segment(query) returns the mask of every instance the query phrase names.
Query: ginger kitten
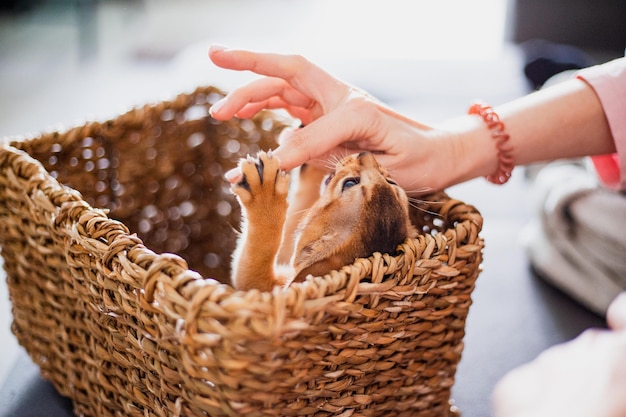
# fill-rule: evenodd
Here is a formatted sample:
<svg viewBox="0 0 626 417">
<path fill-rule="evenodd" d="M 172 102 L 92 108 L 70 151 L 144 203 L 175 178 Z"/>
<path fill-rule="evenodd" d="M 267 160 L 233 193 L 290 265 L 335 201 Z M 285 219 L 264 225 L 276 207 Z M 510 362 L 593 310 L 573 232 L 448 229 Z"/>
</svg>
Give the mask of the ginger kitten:
<svg viewBox="0 0 626 417">
<path fill-rule="evenodd" d="M 289 186 L 289 175 L 279 169 L 279 160 L 270 153 L 259 152 L 256 158 L 249 157 L 239 162 L 241 177 L 231 187 L 242 208 L 242 231 L 233 256 L 231 278 L 234 287 L 242 290 L 255 289 L 270 291 L 275 285 L 286 286 L 293 282 L 303 281 L 308 275 L 321 276 L 352 263 L 358 258 L 367 257 L 375 252 L 392 253 L 406 238 L 416 236 L 416 231 L 409 219 L 408 210 L 409 204 L 407 195 L 377 162 L 373 154 L 365 152 L 345 157 L 336 164 L 334 172 L 326 175 L 319 169 L 306 165 L 301 167 L 298 188 L 290 208 L 287 201 Z"/>
</svg>

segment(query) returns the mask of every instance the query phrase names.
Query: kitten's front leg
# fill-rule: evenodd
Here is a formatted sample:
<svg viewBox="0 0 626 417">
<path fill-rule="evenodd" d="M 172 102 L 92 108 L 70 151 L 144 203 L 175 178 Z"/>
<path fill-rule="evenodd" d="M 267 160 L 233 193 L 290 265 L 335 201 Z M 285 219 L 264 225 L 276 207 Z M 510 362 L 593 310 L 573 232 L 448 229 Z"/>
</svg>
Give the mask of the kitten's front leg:
<svg viewBox="0 0 626 417">
<path fill-rule="evenodd" d="M 255 288 L 264 291 L 269 291 L 276 285 L 285 285 L 287 277 L 277 276 L 275 269 L 276 255 L 280 246 L 287 209 L 287 195 L 289 187 L 289 176 L 279 168 L 279 161 L 269 153 L 259 152 L 256 159 L 249 157 L 240 161 L 240 168 L 243 178 L 236 184 L 232 185 L 231 189 L 237 197 L 242 209 L 242 229 L 233 258 L 231 278 L 234 288 L 246 290 Z"/>
<path fill-rule="evenodd" d="M 321 184 L 327 172 L 323 170 L 307 164 L 300 167 L 297 179 L 297 187 L 295 187 L 295 193 L 288 208 L 283 237 L 283 242 L 277 257 L 277 263 L 285 265 L 290 265 L 291 263 L 295 244 L 296 232 L 301 221 L 306 213 L 320 197 L 320 192 Z"/>
</svg>

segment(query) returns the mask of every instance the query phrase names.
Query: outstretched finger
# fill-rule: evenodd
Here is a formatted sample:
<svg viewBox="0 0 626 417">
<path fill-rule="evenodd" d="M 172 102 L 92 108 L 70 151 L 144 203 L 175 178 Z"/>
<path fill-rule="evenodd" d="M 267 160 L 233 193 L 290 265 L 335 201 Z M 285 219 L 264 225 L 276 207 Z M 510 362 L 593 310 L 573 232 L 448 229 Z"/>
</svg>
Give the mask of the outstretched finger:
<svg viewBox="0 0 626 417">
<path fill-rule="evenodd" d="M 318 102 L 327 110 L 326 104 L 329 100 L 331 105 L 344 96 L 348 87 L 300 55 L 286 55 L 271 53 L 258 53 L 250 51 L 228 49 L 221 46 L 213 45 L 209 51 L 209 56 L 216 65 L 224 68 L 241 71 L 248 70 L 261 75 L 283 79 L 301 93 Z"/>
<path fill-rule="evenodd" d="M 248 70 L 258 74 L 272 77 L 276 77 L 288 80 L 297 75 L 306 65 L 306 61 L 302 59 L 298 59 L 296 55 L 285 55 L 274 53 L 260 53 L 251 51 L 231 49 L 220 45 L 211 45 L 209 51 L 209 56 L 214 63 L 223 68 L 241 71 Z"/>
</svg>

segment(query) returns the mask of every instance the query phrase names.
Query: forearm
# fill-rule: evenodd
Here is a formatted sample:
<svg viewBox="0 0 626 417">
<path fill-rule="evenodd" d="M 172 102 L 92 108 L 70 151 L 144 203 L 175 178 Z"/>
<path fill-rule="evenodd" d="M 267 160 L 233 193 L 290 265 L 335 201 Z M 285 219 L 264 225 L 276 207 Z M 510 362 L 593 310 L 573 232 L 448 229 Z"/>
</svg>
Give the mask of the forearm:
<svg viewBox="0 0 626 417">
<path fill-rule="evenodd" d="M 548 160 L 605 154 L 615 152 L 615 145 L 601 104 L 593 89 L 580 79 L 572 79 L 566 82 L 538 92 L 499 108 L 498 111 L 505 122 L 513 144 L 515 161 L 519 165 Z"/>
<path fill-rule="evenodd" d="M 552 87 L 542 90 L 495 108 L 496 112 L 505 124 L 512 150 L 512 156 L 516 165 L 525 165 L 536 162 L 603 154 L 615 152 L 615 145 L 601 104 L 593 89 L 582 80 L 573 79 Z M 451 178 L 451 184 L 493 173 L 497 167 L 497 150 L 487 125 L 477 116 L 465 116 L 452 124 L 455 146 L 458 151 L 456 159 L 460 160 L 458 178 Z"/>
</svg>

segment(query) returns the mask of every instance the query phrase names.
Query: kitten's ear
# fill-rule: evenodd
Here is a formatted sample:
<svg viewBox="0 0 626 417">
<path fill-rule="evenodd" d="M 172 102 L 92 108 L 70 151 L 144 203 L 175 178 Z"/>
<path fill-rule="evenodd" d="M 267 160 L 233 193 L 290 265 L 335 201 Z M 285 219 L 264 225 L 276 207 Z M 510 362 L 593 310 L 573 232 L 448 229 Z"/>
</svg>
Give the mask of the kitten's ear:
<svg viewBox="0 0 626 417">
<path fill-rule="evenodd" d="M 298 277 L 302 280 L 308 275 L 324 275 L 333 270 L 338 269 L 354 261 L 354 256 L 350 255 L 358 251 L 353 248 L 354 244 L 354 232 L 348 227 L 341 230 L 335 230 L 318 238 L 314 238 L 302 246 L 298 245 L 299 249 L 295 258 L 293 266 Z"/>
<path fill-rule="evenodd" d="M 339 269 L 353 261 L 347 262 L 338 255 L 334 255 L 315 263 L 299 271 L 292 282 L 303 282 L 308 275 L 315 276 L 323 276 L 334 270 L 339 270 Z"/>
</svg>

